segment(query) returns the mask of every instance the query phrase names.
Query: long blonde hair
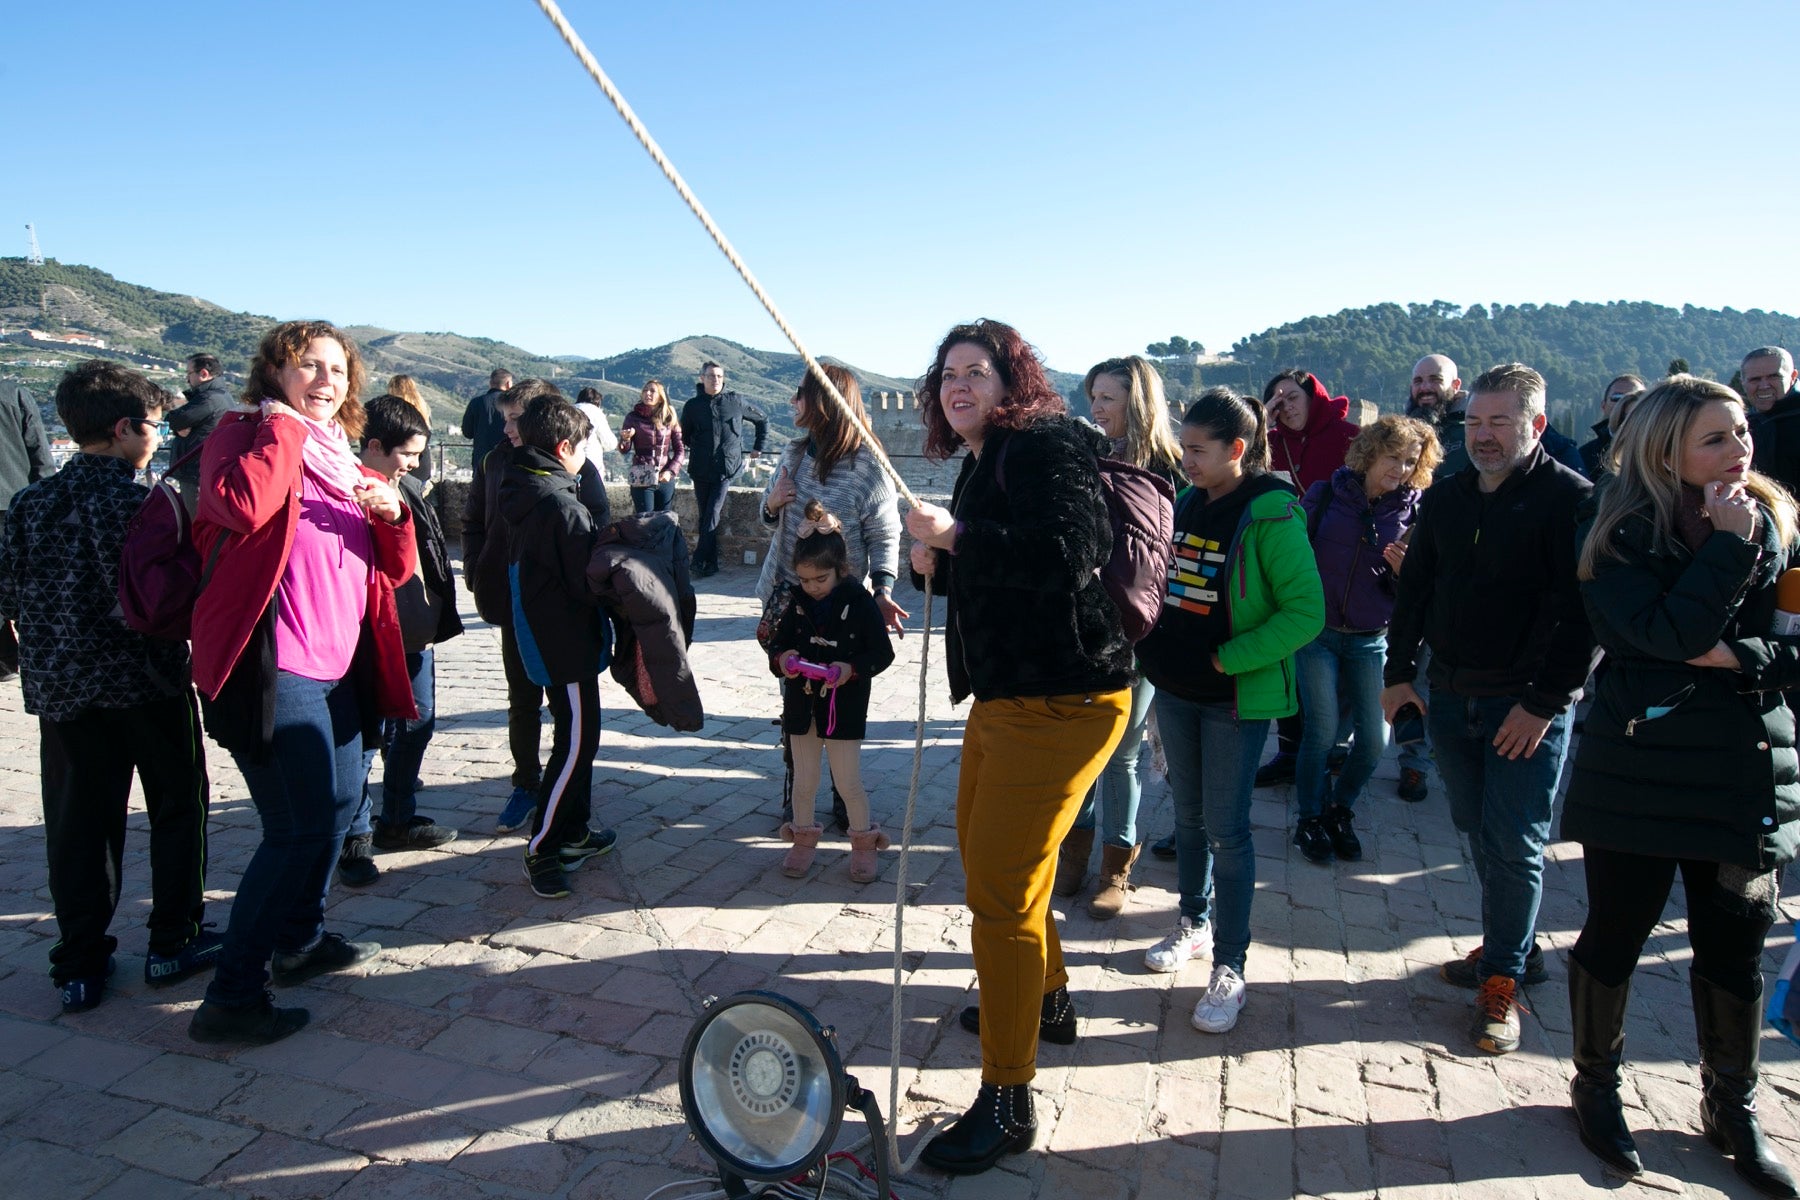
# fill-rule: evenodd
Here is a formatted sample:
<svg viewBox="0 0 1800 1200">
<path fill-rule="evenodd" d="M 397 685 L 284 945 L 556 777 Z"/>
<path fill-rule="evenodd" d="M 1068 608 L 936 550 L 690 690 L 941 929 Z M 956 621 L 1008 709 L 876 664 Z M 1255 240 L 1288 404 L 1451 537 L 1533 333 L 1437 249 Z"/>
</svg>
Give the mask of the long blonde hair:
<svg viewBox="0 0 1800 1200">
<path fill-rule="evenodd" d="M 658 426 L 666 427 L 674 424 L 676 419 L 665 388 L 661 381 L 657 379 L 646 380 L 644 388 L 650 390 L 652 394 L 650 405 L 652 422 Z"/>
<path fill-rule="evenodd" d="M 428 405 L 424 399 L 416 382 L 409 374 L 396 374 L 391 377 L 388 384 L 388 392 L 404 400 L 425 418 L 429 427 L 431 420 L 431 413 Z"/>
<path fill-rule="evenodd" d="M 1676 517 L 1681 501 L 1681 450 L 1694 420 L 1703 409 L 1715 403 L 1730 404 L 1742 411 L 1743 402 L 1735 392 L 1715 382 L 1682 373 L 1663 380 L 1636 403 L 1629 420 L 1619 428 L 1611 451 L 1618 468 L 1615 477 L 1601 490 L 1592 527 L 1581 548 L 1577 576 L 1592 581 L 1602 560 L 1623 557 L 1613 539 L 1622 520 L 1642 512 L 1652 522 L 1656 547 L 1665 551 L 1677 544 Z M 1786 490 L 1769 478 L 1754 471 L 1745 472 L 1744 488 L 1771 516 L 1781 545 L 1791 545 L 1796 533 L 1796 505 Z"/>
<path fill-rule="evenodd" d="M 1134 355 L 1102 361 L 1090 369 L 1083 381 L 1083 392 L 1092 400 L 1094 383 L 1102 375 L 1112 376 L 1126 384 L 1128 396 L 1124 456 L 1133 465 L 1153 470 L 1165 470 L 1179 474 L 1182 453 L 1173 433 L 1172 422 L 1161 377 L 1155 367 L 1144 358 Z"/>
</svg>

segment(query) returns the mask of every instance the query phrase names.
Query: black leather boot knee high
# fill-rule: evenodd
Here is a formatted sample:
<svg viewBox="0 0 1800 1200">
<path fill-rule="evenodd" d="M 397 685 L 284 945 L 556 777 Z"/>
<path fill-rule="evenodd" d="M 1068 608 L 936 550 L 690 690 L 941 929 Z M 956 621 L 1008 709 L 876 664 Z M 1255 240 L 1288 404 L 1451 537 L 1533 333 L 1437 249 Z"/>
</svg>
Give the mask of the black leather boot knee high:
<svg viewBox="0 0 1800 1200">
<path fill-rule="evenodd" d="M 1643 1166 L 1624 1116 L 1621 1095 L 1624 1014 L 1629 997 L 1629 983 L 1610 988 L 1597 981 L 1573 956 L 1569 961 L 1569 991 L 1573 1028 L 1573 1061 L 1577 1071 L 1570 1085 L 1571 1104 L 1583 1144 L 1613 1169 L 1628 1175 L 1642 1174 Z"/>
<path fill-rule="evenodd" d="M 1701 1118 L 1704 1135 L 1717 1148 L 1732 1157 L 1736 1172 L 1764 1195 L 1781 1198 L 1800 1197 L 1793 1174 L 1777 1156 L 1761 1129 L 1755 1102 L 1762 1017 L 1760 999 L 1743 1000 L 1692 972 L 1690 978 L 1700 1052 L 1702 1087 Z"/>
</svg>

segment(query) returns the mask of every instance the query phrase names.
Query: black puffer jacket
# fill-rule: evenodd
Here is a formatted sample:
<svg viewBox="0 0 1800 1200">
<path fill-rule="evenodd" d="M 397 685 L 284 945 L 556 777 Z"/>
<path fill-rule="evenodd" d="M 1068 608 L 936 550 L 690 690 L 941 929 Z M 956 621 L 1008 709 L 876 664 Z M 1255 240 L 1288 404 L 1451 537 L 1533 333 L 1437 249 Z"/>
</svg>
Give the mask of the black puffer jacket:
<svg viewBox="0 0 1800 1200">
<path fill-rule="evenodd" d="M 433 503 L 426 497 L 420 484 L 409 473 L 396 481 L 401 500 L 412 514 L 418 553 L 418 565 L 412 576 L 395 590 L 396 605 L 402 631 L 403 644 L 408 652 L 416 652 L 427 646 L 439 644 L 463 633 L 463 627 L 456 605 L 454 580 L 441 523 Z"/>
<path fill-rule="evenodd" d="M 754 428 L 753 452 L 759 453 L 764 449 L 767 435 L 767 416 L 759 407 L 733 391 L 723 391 L 711 397 L 697 384 L 696 393 L 684 406 L 680 418 L 683 439 L 687 449 L 689 478 L 711 481 L 727 480 L 736 476 L 742 468 L 744 451 L 742 425 L 747 422 Z"/>
<path fill-rule="evenodd" d="M 1103 435 L 1066 417 L 1053 417 L 1019 431 L 989 430 L 980 456 L 966 455 L 954 489 L 951 510 L 962 527 L 954 555 L 937 551 L 934 588 L 947 596 L 947 669 L 954 703 L 972 693 L 980 700 L 1118 690 L 1132 681 L 1132 646 L 1125 637 L 1118 612 L 1095 572 L 1111 553 L 1111 525 L 1100 489 L 1096 456 L 1108 447 Z M 1005 446 L 1005 488 L 996 479 L 995 466 Z"/>
<path fill-rule="evenodd" d="M 697 731 L 704 725 L 704 708 L 687 654 L 693 635 L 698 602 L 690 579 L 688 550 L 674 514 L 666 511 L 623 518 L 599 530 L 586 578 L 611 622 L 615 645 L 611 666 L 612 676 L 654 722 L 681 731 Z"/>
<path fill-rule="evenodd" d="M 1800 837 L 1800 765 L 1795 752 L 1795 720 L 1779 690 L 1800 685 L 1800 638 L 1772 638 L 1777 579 L 1790 560 L 1765 513 L 1757 543 L 1716 531 L 1696 551 L 1656 549 L 1647 516 L 1628 517 L 1615 536 L 1625 558 L 1602 560 L 1595 579 L 1582 585 L 1583 598 L 1607 661 L 1578 749 L 1561 831 L 1566 839 L 1633 854 L 1702 859 L 1765 871 L 1793 860 Z M 1686 664 L 1722 640 L 1735 651 L 1742 672 L 1691 667 Z"/>
<path fill-rule="evenodd" d="M 592 680 L 609 660 L 610 632 L 587 580 L 587 570 L 597 538 L 593 517 L 577 498 L 577 480 L 552 455 L 532 445 L 513 448 L 499 488 L 500 513 L 512 530 L 510 576 L 513 625 L 521 660 L 531 681 L 547 688 Z"/>
</svg>

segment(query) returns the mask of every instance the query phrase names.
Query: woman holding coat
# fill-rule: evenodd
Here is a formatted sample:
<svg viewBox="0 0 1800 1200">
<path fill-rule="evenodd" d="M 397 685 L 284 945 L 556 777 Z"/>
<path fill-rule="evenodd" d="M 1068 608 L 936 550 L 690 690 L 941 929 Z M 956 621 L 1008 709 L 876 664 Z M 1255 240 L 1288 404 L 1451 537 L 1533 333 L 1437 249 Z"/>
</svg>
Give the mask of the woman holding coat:
<svg viewBox="0 0 1800 1200">
<path fill-rule="evenodd" d="M 1800 841 L 1800 769 L 1795 752 L 1795 719 L 1781 692 L 1800 685 L 1800 638 L 1773 635 L 1778 580 L 1791 563 L 1796 533 L 1795 505 L 1782 488 L 1750 469 L 1752 445 L 1740 397 L 1717 383 L 1677 374 L 1649 391 L 1617 434 L 1617 478 L 1599 494 L 1595 515 L 1582 534 L 1579 574 L 1590 621 L 1609 662 L 1581 738 L 1562 833 L 1582 845 L 1590 910 L 1568 965 L 1576 1071 L 1570 1097 L 1583 1142 L 1612 1167 L 1634 1175 L 1643 1169 L 1618 1097 L 1630 977 L 1679 871 L 1687 898 L 1692 994 L 1701 1068 L 1701 1124 L 1708 1141 L 1733 1158 L 1736 1171 L 1766 1196 L 1795 1197 L 1795 1179 L 1762 1133 L 1755 1104 L 1761 1028 L 1761 959 L 1779 895 L 1779 874 Z"/>
</svg>

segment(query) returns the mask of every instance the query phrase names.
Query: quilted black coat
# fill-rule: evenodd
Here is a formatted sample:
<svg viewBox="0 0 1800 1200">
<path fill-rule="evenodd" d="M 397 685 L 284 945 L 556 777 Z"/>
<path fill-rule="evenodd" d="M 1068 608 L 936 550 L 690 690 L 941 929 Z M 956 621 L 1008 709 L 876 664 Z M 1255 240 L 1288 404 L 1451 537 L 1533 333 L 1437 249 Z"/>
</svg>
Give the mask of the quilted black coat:
<svg viewBox="0 0 1800 1200">
<path fill-rule="evenodd" d="M 1800 684 L 1800 637 L 1772 637 L 1777 579 L 1790 562 L 1791 550 L 1780 545 L 1766 511 L 1755 543 L 1715 530 L 1696 552 L 1656 547 L 1647 515 L 1628 516 L 1614 535 L 1626 557 L 1601 561 L 1596 578 L 1582 585 L 1583 600 L 1607 662 L 1579 744 L 1561 832 L 1566 839 L 1629 853 L 1712 861 L 1765 871 L 1791 861 L 1800 838 L 1800 764 L 1795 751 L 1795 719 L 1780 691 Z M 1742 671 L 1687 666 L 1721 640 L 1734 649 Z"/>
</svg>

